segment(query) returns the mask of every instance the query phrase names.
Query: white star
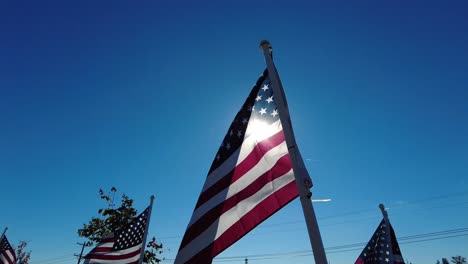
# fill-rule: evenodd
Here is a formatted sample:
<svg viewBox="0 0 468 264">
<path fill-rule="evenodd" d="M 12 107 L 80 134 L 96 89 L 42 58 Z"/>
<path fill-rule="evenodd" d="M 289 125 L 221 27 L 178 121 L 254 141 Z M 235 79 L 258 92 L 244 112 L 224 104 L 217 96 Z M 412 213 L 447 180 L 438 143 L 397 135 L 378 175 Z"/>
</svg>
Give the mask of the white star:
<svg viewBox="0 0 468 264">
<path fill-rule="evenodd" d="M 229 134 L 232 138 L 232 136 L 234 133 L 231 129 Z"/>
<path fill-rule="evenodd" d="M 389 255 L 389 251 L 386 251 L 386 255 Z"/>
<path fill-rule="evenodd" d="M 267 98 L 266 101 L 269 103 L 273 102 L 273 96 L 271 96 Z"/>
<path fill-rule="evenodd" d="M 261 89 L 264 91 L 268 90 L 269 88 L 267 84 L 264 84 L 264 85 Z"/>
<path fill-rule="evenodd" d="M 277 117 L 275 116 L 278 115 L 278 112 L 276 108 L 271 114 L 273 117 Z"/>
<path fill-rule="evenodd" d="M 220 154 L 218 153 L 216 157 L 217 160 L 221 159 L 220 158 Z"/>
<path fill-rule="evenodd" d="M 384 259 L 386 260 L 384 261 L 389 262 L 389 259 L 387 258 Z"/>
<path fill-rule="evenodd" d="M 238 137 L 240 138 L 242 135 L 242 131 L 239 130 L 237 134 Z"/>
<path fill-rule="evenodd" d="M 244 125 L 248 122 L 247 118 L 244 118 L 242 121 L 242 122 Z"/>
<path fill-rule="evenodd" d="M 260 108 L 262 109 L 258 112 L 262 115 L 266 114 L 266 108 Z"/>
<path fill-rule="evenodd" d="M 259 101 L 262 99 L 262 96 L 258 95 L 255 100 L 258 102 Z"/>
<path fill-rule="evenodd" d="M 227 143 L 226 148 L 229 150 L 231 147 L 230 143 Z"/>
</svg>

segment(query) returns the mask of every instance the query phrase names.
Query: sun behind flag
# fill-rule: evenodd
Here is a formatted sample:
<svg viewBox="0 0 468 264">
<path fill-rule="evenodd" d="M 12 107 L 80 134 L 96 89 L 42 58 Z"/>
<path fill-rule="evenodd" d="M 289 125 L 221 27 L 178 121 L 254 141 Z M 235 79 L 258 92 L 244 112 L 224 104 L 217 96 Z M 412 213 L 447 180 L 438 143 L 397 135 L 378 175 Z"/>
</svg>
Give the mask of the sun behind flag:
<svg viewBox="0 0 468 264">
<path fill-rule="evenodd" d="M 5 235 L 3 235 L 0 242 L 0 264 L 15 264 L 17 260 L 16 257 L 14 249 L 11 246 Z"/>
<path fill-rule="evenodd" d="M 144 251 L 145 232 L 149 221 L 149 217 L 151 209 L 151 205 L 148 208 L 135 218 L 123 228 L 114 232 L 108 236 L 103 238 L 99 244 L 84 257 L 86 259 L 84 263 L 104 263 L 127 264 L 134 264 L 138 263 Z"/>
<path fill-rule="evenodd" d="M 211 263 L 213 258 L 245 235 L 259 224 L 298 196 L 296 184 L 281 122 L 275 102 L 275 97 L 271 88 L 267 69 L 259 79 L 232 123 L 216 155 L 209 172 L 176 257 L 175 264 L 190 263 L 204 264 Z"/>
</svg>

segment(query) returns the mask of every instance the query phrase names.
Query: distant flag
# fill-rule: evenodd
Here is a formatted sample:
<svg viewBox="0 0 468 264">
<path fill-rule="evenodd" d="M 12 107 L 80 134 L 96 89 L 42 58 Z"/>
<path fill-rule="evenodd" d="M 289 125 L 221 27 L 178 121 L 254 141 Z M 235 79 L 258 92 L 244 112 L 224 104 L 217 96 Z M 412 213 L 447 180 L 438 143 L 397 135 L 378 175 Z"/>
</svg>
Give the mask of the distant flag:
<svg viewBox="0 0 468 264">
<path fill-rule="evenodd" d="M 0 242 L 0 264 L 15 264 L 17 260 L 14 249 L 11 246 L 6 237 L 6 235 L 3 235 Z"/>
<path fill-rule="evenodd" d="M 101 242 L 84 257 L 86 263 L 94 264 L 103 263 L 128 264 L 138 264 L 144 252 L 144 246 L 146 238 L 146 233 L 151 210 L 151 205 L 139 215 L 135 218 L 123 228 L 116 231 L 103 238 Z"/>
<path fill-rule="evenodd" d="M 259 224 L 298 196 L 298 191 L 282 126 L 267 70 L 263 74 L 257 81 L 251 92 L 229 128 L 214 159 L 176 257 L 175 264 L 190 263 L 204 264 L 211 263 L 213 258 L 245 235 Z"/>
<path fill-rule="evenodd" d="M 404 261 L 393 228 L 388 220 L 386 216 L 386 211 L 383 211 L 384 215 L 384 218 L 381 222 L 368 243 L 354 264 L 404 264 Z"/>
</svg>

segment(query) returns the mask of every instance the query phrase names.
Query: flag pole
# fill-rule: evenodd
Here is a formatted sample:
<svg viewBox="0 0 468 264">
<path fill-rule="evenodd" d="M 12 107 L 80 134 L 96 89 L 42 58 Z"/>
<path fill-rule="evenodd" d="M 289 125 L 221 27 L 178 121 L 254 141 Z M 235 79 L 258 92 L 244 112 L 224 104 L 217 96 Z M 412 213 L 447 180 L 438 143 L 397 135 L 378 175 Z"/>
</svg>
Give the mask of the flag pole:
<svg viewBox="0 0 468 264">
<path fill-rule="evenodd" d="M 147 223 L 145 228 L 145 232 L 143 237 L 142 246 L 142 250 L 138 264 L 142 264 L 144 259 L 146 245 L 146 241 L 149 227 L 150 220 L 153 204 L 155 197 L 154 195 L 151 195 L 150 200 L 150 210 L 149 210 Z"/>
<path fill-rule="evenodd" d="M 1 236 L 0 237 L 0 242 L 2 240 L 5 234 L 8 229 L 8 227 L 5 227 L 5 228 Z"/>
<path fill-rule="evenodd" d="M 390 242 L 388 243 L 392 244 L 393 242 L 391 241 L 392 237 L 390 231 L 391 233 L 390 227 L 390 223 L 388 217 L 388 213 L 383 204 L 379 204 L 379 207 L 382 213 L 384 219 L 385 225 L 385 231 L 387 234 L 386 238 L 390 239 Z M 389 263 L 394 263 L 393 247 L 389 247 L 388 252 L 389 250 Z"/>
<path fill-rule="evenodd" d="M 291 123 L 286 99 L 281 82 L 272 58 L 272 47 L 268 40 L 264 40 L 259 44 L 264 54 L 267 66 L 268 72 L 280 118 L 282 124 L 286 142 L 290 156 L 296 184 L 299 192 L 299 196 L 301 203 L 308 231 L 309 237 L 313 252 L 315 261 L 316 264 L 327 264 L 327 260 L 314 210 L 311 199 L 312 195 L 309 189 L 312 185 L 307 171 L 297 146 L 294 135 Z"/>
</svg>

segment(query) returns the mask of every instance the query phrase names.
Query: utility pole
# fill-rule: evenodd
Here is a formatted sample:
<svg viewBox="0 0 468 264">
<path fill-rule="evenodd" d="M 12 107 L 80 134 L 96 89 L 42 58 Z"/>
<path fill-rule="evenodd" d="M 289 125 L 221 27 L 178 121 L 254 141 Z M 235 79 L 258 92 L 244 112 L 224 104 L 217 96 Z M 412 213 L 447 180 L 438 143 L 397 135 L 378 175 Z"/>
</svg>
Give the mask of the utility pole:
<svg viewBox="0 0 468 264">
<path fill-rule="evenodd" d="M 80 263 L 84 249 L 85 247 L 90 245 L 90 243 L 88 242 L 84 243 L 77 243 L 77 244 L 82 246 L 82 247 L 81 251 L 79 255 L 77 254 L 74 255 L 77 257 L 78 257 L 78 261 L 77 264 L 81 264 Z"/>
</svg>

